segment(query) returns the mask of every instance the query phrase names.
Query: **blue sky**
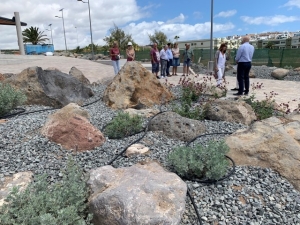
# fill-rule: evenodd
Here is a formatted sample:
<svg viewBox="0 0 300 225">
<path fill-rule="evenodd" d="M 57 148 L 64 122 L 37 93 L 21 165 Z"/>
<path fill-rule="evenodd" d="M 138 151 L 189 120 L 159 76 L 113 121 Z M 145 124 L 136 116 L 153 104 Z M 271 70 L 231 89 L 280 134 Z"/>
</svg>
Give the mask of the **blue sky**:
<svg viewBox="0 0 300 225">
<path fill-rule="evenodd" d="M 210 37 L 210 18 L 211 0 L 174 0 L 170 1 L 162 0 L 90 0 L 93 35 L 93 43 L 100 45 L 105 44 L 103 38 L 109 34 L 109 30 L 115 24 L 133 36 L 135 42 L 141 45 L 149 44 L 148 34 L 153 34 L 155 30 L 163 31 L 171 41 L 177 34 L 181 41 L 206 38 Z M 223 37 L 231 35 L 244 35 L 250 33 L 258 33 L 272 31 L 295 31 L 300 30 L 300 0 L 258 0 L 246 1 L 230 0 L 226 1 L 220 0 L 214 0 L 214 37 Z M 34 26 L 39 27 L 51 40 L 50 27 L 47 25 L 51 24 L 55 49 L 64 49 L 64 38 L 63 33 L 62 20 L 54 16 L 61 16 L 59 9 L 64 8 L 64 13 L 66 36 L 68 48 L 72 49 L 78 46 L 84 47 L 90 43 L 90 36 L 88 10 L 88 5 L 76 0 L 25 0 L 7 0 L 1 1 L 0 16 L 12 18 L 14 11 L 20 12 L 21 20 L 27 23 L 27 27 Z M 18 48 L 17 43 L 15 27 L 4 26 L 0 26 L 0 49 Z"/>
</svg>

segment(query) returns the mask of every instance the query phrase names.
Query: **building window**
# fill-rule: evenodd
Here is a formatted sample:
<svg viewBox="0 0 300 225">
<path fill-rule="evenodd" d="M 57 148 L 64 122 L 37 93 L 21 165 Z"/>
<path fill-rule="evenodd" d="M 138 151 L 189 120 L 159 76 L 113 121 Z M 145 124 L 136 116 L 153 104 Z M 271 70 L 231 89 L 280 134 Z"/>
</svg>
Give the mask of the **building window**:
<svg viewBox="0 0 300 225">
<path fill-rule="evenodd" d="M 292 49 L 294 49 L 298 48 L 298 46 L 291 46 Z"/>
<path fill-rule="evenodd" d="M 194 43 L 194 45 L 197 45 L 197 43 Z"/>
<path fill-rule="evenodd" d="M 286 44 L 286 42 L 285 41 L 281 41 L 280 44 Z"/>
<path fill-rule="evenodd" d="M 203 43 L 200 44 L 203 45 Z"/>
</svg>

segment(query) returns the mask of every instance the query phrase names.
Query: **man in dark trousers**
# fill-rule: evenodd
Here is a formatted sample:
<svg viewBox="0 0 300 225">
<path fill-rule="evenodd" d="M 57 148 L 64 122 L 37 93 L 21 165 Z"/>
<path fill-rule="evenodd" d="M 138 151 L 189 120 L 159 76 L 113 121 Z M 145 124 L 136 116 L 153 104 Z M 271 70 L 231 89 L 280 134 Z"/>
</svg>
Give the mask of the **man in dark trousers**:
<svg viewBox="0 0 300 225">
<path fill-rule="evenodd" d="M 254 52 L 254 47 L 250 44 L 249 43 L 249 38 L 250 37 L 246 36 L 242 38 L 242 44 L 239 48 L 236 55 L 235 59 L 237 64 L 238 64 L 237 69 L 237 77 L 239 85 L 239 88 L 238 93 L 232 94 L 238 96 L 243 95 L 244 87 L 245 85 L 245 95 L 248 95 L 249 91 L 250 84 L 249 75 L 250 70 L 252 65 L 251 66 L 252 59 Z"/>
</svg>

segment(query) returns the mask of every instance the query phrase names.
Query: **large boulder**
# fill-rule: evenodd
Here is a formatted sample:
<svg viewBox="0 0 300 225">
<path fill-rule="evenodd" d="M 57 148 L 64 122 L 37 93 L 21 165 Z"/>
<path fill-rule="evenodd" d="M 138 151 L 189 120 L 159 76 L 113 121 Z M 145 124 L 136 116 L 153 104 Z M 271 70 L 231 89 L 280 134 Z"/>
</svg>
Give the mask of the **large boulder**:
<svg viewBox="0 0 300 225">
<path fill-rule="evenodd" d="M 88 121 L 89 116 L 87 112 L 74 103 L 70 103 L 70 104 L 61 109 L 52 115 L 51 115 L 41 131 L 42 134 L 52 141 L 63 146 L 64 148 L 69 150 L 80 151 L 91 150 L 98 146 L 102 145 L 105 141 L 105 138 L 103 134 Z"/>
<path fill-rule="evenodd" d="M 3 178 L 2 177 L 3 181 L 0 181 L 0 208 L 5 204 L 5 200 L 14 187 L 19 187 L 19 191 L 21 191 L 25 190 L 28 185 L 32 180 L 33 174 L 32 172 L 21 172 L 14 174 L 12 177 L 8 176 L 7 176 Z"/>
<path fill-rule="evenodd" d="M 250 165 L 271 168 L 276 171 L 294 185 L 296 189 L 300 190 L 300 172 L 299 174 L 300 166 L 300 120 L 288 121 L 283 121 L 275 117 L 272 117 L 267 119 L 253 123 L 248 129 L 236 132 L 226 138 L 226 142 L 230 148 L 229 156 L 239 165 Z"/>
<path fill-rule="evenodd" d="M 273 70 L 271 74 L 272 77 L 276 79 L 283 80 L 285 76 L 287 76 L 289 72 L 289 71 L 288 69 L 278 68 L 274 70 Z"/>
<path fill-rule="evenodd" d="M 163 131 L 164 134 L 169 137 L 173 139 L 178 139 L 184 141 L 188 141 L 206 132 L 205 124 L 203 122 L 183 117 L 174 112 L 166 112 L 161 114 L 160 114 L 153 119 L 151 121 L 149 125 L 149 130 L 152 131 Z"/>
<path fill-rule="evenodd" d="M 91 89 L 77 79 L 67 74 L 54 70 L 43 70 L 39 67 L 31 67 L 24 70 L 20 73 L 16 75 L 9 78 L 5 79 L 4 83 L 8 83 L 16 88 L 21 90 L 27 97 L 26 104 L 30 104 L 45 105 L 55 107 L 61 107 L 66 105 L 72 102 L 82 105 L 85 99 L 86 99 L 94 95 Z"/>
<path fill-rule="evenodd" d="M 172 99 L 173 95 L 152 73 L 145 68 L 138 62 L 134 61 L 126 63 L 108 86 L 105 91 L 103 99 L 106 104 L 111 107 L 115 109 L 119 109 L 134 108 L 137 104 L 142 104 L 148 107 L 166 102 Z"/>
<path fill-rule="evenodd" d="M 236 123 L 240 123 L 248 125 L 250 124 L 257 119 L 257 118 L 254 111 L 253 111 L 252 107 L 243 101 L 239 101 L 227 100 L 218 99 L 208 104 L 206 117 L 211 120 L 222 121 L 232 122 Z"/>
<path fill-rule="evenodd" d="M 137 164 L 130 167 L 116 169 L 111 166 L 105 166 L 91 170 L 88 183 L 91 189 L 91 195 L 89 198 L 89 207 L 94 216 L 93 221 L 95 225 L 140 224 L 170 224 L 175 225 L 180 223 L 182 215 L 185 209 L 185 202 L 187 187 L 185 183 L 174 173 L 168 172 L 156 162 L 149 162 L 142 164 Z"/>
<path fill-rule="evenodd" d="M 86 78 L 82 72 L 75 67 L 72 67 L 70 71 L 69 70 L 69 75 L 70 75 L 76 78 L 82 83 L 86 85 L 90 85 L 90 81 Z"/>
</svg>

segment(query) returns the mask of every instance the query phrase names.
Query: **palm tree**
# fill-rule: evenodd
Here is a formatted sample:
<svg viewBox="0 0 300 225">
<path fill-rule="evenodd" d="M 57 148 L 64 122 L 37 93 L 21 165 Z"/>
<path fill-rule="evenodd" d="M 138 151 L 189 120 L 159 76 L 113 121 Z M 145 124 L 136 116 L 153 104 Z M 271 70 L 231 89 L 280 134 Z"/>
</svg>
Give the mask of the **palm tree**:
<svg viewBox="0 0 300 225">
<path fill-rule="evenodd" d="M 180 37 L 176 35 L 174 38 L 176 41 L 177 42 Z"/>
<path fill-rule="evenodd" d="M 39 28 L 30 26 L 32 27 L 28 28 L 27 28 L 22 32 L 23 38 L 24 43 L 30 43 L 30 42 L 34 45 L 36 45 L 40 43 L 44 43 L 49 38 L 44 38 L 48 35 L 44 35 L 43 32 L 39 31 Z"/>
</svg>

